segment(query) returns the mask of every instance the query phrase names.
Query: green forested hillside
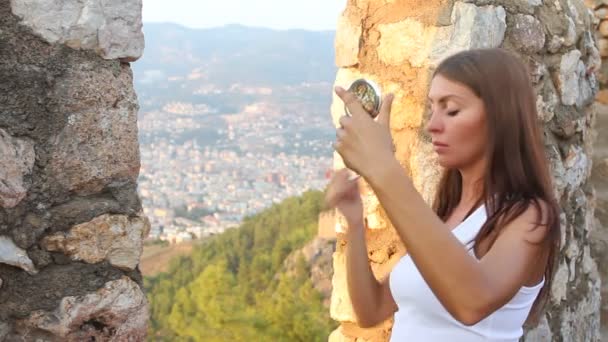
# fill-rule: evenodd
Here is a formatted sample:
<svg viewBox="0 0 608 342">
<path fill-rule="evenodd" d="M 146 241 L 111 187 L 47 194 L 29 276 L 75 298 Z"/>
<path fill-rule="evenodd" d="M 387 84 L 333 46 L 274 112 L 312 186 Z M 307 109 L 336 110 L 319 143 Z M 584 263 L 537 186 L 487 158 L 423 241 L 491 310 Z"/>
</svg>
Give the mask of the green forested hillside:
<svg viewBox="0 0 608 342">
<path fill-rule="evenodd" d="M 313 288 L 309 274 L 309 267 L 303 259 L 298 261 L 295 274 L 290 276 L 279 272 L 285 257 L 313 238 L 317 230 L 317 217 L 321 208 L 322 192 L 310 191 L 299 197 L 288 199 L 248 219 L 238 228 L 212 238 L 201 246 L 194 249 L 192 255 L 173 260 L 168 272 L 144 280 L 151 308 L 149 341 L 326 341 L 329 333 L 336 327 L 322 303 L 320 294 Z"/>
</svg>

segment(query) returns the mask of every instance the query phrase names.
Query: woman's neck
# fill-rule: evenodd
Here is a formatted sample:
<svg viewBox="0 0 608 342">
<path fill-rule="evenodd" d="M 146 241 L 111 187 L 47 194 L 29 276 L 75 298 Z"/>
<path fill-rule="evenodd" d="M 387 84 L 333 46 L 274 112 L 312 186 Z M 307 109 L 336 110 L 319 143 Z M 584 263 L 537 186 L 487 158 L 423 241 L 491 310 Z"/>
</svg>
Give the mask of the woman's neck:
<svg viewBox="0 0 608 342">
<path fill-rule="evenodd" d="M 462 184 L 462 190 L 459 204 L 466 206 L 472 206 L 478 204 L 484 192 L 484 173 L 485 169 L 482 163 L 477 163 L 477 165 L 464 169 L 460 169 Z"/>
</svg>

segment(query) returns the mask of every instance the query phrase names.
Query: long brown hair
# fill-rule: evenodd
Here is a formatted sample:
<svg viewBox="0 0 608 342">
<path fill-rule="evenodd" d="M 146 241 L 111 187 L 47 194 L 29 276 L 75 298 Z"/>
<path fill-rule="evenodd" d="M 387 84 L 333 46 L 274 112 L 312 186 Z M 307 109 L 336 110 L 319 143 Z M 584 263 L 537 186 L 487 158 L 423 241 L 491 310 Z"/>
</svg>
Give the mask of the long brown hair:
<svg viewBox="0 0 608 342">
<path fill-rule="evenodd" d="M 474 246 L 478 247 L 483 240 L 491 246 L 503 228 L 524 212 L 530 205 L 534 205 L 538 213 L 536 226 L 547 226 L 547 233 L 543 242 L 547 249 L 548 261 L 545 271 L 545 283 L 531 310 L 527 323 L 536 324 L 542 313 L 550 292 L 560 241 L 559 208 L 555 198 L 539 125 L 534 93 L 527 68 L 517 57 L 502 49 L 480 49 L 461 52 L 446 59 L 435 69 L 434 76 L 438 75 L 467 86 L 483 101 L 487 115 L 488 145 L 486 152 L 487 162 L 483 183 L 483 191 L 479 197 L 479 203 L 484 203 L 488 219 L 474 240 Z M 440 181 L 434 205 L 435 211 L 445 222 L 460 201 L 462 190 L 462 181 L 460 173 L 457 169 L 446 169 Z M 541 210 L 541 201 L 546 205 L 546 211 Z"/>
</svg>

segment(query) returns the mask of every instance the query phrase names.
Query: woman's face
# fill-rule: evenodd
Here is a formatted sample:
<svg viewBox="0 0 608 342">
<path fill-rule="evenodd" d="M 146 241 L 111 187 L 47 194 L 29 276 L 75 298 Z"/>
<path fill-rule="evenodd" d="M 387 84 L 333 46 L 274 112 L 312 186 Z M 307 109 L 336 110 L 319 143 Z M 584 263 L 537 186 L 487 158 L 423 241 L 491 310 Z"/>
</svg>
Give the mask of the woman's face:
<svg viewBox="0 0 608 342">
<path fill-rule="evenodd" d="M 434 149 L 437 154 L 440 165 L 447 168 L 466 169 L 483 162 L 487 145 L 487 134 L 486 115 L 483 101 L 473 91 L 463 84 L 452 81 L 440 75 L 436 75 L 432 81 L 428 96 L 431 109 L 431 115 L 426 128 L 432 139 Z"/>
</svg>

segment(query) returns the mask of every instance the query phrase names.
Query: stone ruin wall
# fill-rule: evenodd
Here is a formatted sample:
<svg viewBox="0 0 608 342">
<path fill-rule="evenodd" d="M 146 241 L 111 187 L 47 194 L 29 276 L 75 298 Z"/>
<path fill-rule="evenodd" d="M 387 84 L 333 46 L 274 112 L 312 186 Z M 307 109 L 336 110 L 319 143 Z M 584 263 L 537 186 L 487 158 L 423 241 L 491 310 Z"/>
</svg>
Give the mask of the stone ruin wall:
<svg viewBox="0 0 608 342">
<path fill-rule="evenodd" d="M 7 0 L 0 3 L 0 184 L 0 341 L 78 341 L 91 340 L 140 341 L 145 338 L 148 316 L 148 307 L 138 266 L 144 238 L 150 229 L 144 214 L 135 188 L 140 165 L 137 135 L 137 98 L 133 88 L 133 76 L 129 63 L 142 55 L 144 44 L 141 18 L 142 0 L 75 1 L 71 0 Z"/>
</svg>

